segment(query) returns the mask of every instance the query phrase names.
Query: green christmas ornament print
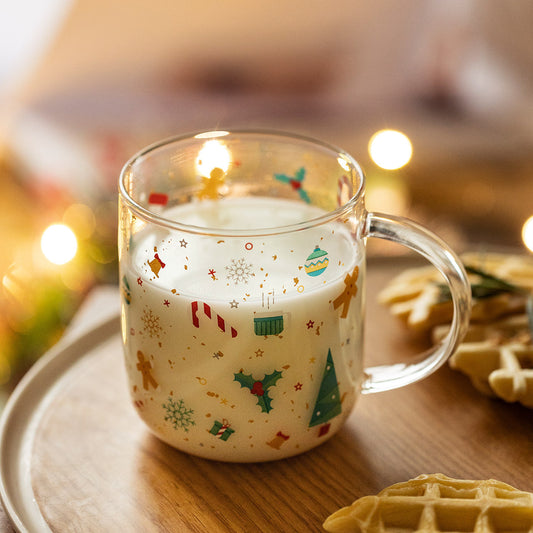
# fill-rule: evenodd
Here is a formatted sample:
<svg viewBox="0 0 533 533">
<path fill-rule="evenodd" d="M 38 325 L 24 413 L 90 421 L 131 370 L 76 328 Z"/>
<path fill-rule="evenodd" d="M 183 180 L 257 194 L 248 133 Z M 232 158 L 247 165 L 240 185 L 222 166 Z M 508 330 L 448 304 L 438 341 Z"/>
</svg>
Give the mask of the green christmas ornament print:
<svg viewBox="0 0 533 533">
<path fill-rule="evenodd" d="M 315 404 L 309 427 L 312 427 L 326 422 L 335 417 L 341 413 L 341 405 L 340 396 L 335 369 L 330 349 L 328 355 L 320 387 Z"/>
<path fill-rule="evenodd" d="M 305 272 L 310 276 L 315 277 L 321 275 L 326 269 L 329 263 L 328 253 L 321 249 L 317 245 L 311 254 L 307 258 L 306 262 L 304 266 Z"/>
<path fill-rule="evenodd" d="M 269 395 L 269 389 L 276 385 L 277 381 L 282 377 L 282 372 L 276 371 L 270 374 L 264 376 L 263 380 L 256 380 L 251 374 L 245 375 L 242 370 L 240 372 L 234 374 L 234 381 L 239 382 L 241 386 L 249 389 L 251 394 L 257 396 L 257 403 L 261 408 L 262 412 L 269 413 L 272 409 L 271 402 L 272 400 Z"/>
</svg>

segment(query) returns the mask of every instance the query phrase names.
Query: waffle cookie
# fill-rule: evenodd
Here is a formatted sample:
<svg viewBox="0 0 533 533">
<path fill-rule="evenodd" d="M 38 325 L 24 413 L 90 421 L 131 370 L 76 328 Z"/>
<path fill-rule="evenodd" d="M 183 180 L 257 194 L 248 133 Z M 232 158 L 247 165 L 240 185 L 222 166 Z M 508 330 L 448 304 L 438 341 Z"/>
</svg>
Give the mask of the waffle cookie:
<svg viewBox="0 0 533 533">
<path fill-rule="evenodd" d="M 520 288 L 523 292 L 496 290 L 490 284 L 490 279 L 487 287 L 480 284 L 480 276 L 474 273 L 469 273 L 469 279 L 473 286 L 473 294 L 471 322 L 476 323 L 488 322 L 515 313 L 523 312 L 525 308 L 527 293 L 533 291 L 533 259 L 525 256 L 501 254 L 464 254 L 461 259 L 465 265 L 499 279 L 515 288 Z M 389 307 L 392 314 L 402 320 L 410 329 L 427 331 L 437 325 L 449 323 L 452 317 L 453 309 L 451 300 L 442 287 L 443 279 L 434 267 L 429 266 L 405 270 L 393 279 L 378 295 L 378 301 Z"/>
<path fill-rule="evenodd" d="M 477 390 L 489 396 L 496 396 L 508 402 L 519 402 L 528 407 L 533 408 L 533 345 L 528 317 L 526 314 L 519 314 L 485 325 L 470 325 L 464 339 L 450 359 L 449 364 L 451 368 L 461 371 L 469 377 Z M 447 331 L 448 327 L 437 327 L 433 332 L 433 337 L 436 342 L 442 339 Z"/>
<path fill-rule="evenodd" d="M 495 480 L 457 480 L 441 474 L 424 474 L 406 482 L 397 483 L 383 490 L 377 495 L 362 497 L 349 506 L 342 508 L 327 518 L 323 525 L 324 529 L 331 533 L 433 533 L 443 532 L 501 533 L 508 532 L 533 533 L 533 493 L 520 491 L 505 483 Z"/>
</svg>

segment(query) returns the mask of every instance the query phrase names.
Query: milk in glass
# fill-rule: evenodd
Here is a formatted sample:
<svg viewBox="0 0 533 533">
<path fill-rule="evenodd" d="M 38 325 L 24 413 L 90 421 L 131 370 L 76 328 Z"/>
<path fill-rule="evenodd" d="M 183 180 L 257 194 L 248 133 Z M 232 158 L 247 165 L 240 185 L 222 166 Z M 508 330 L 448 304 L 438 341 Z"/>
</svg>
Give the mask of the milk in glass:
<svg viewBox="0 0 533 533">
<path fill-rule="evenodd" d="M 326 440 L 340 427 L 351 410 L 362 378 L 361 351 L 364 263 L 362 244 L 356 244 L 348 225 L 338 220 L 277 234 L 261 235 L 261 229 L 297 224 L 324 215 L 324 211 L 303 202 L 259 197 L 197 202 L 172 208 L 160 215 L 190 227 L 217 228 L 216 235 L 170 229 L 137 221 L 135 233 L 127 236 L 128 253 L 121 258 L 121 278 L 125 355 L 132 402 L 157 437 L 190 454 L 227 461 L 267 460 L 277 459 L 307 450 Z M 237 234 L 227 230 L 251 230 Z"/>
</svg>

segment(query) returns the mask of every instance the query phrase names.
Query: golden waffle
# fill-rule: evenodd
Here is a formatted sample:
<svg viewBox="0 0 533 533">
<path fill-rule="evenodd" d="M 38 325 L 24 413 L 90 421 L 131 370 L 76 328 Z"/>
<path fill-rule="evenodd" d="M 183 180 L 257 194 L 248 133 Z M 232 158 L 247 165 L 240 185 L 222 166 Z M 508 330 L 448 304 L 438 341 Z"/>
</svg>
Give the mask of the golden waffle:
<svg viewBox="0 0 533 533">
<path fill-rule="evenodd" d="M 453 310 L 451 301 L 443 296 L 439 284 L 443 283 L 442 277 L 433 266 L 407 269 L 393 279 L 378 295 L 378 301 L 389 307 L 392 314 L 402 320 L 409 328 L 426 331 L 437 325 L 451 322 Z M 533 291 L 533 259 L 525 256 L 501 254 L 471 254 L 462 255 L 463 264 L 476 268 L 527 291 Z M 525 311 L 526 295 L 510 292 L 505 292 L 483 298 L 474 298 L 472 304 L 471 322 L 475 323 L 492 321 L 507 315 Z M 469 278 L 472 283 L 479 282 L 479 275 L 469 274 Z"/>
<path fill-rule="evenodd" d="M 512 316 L 486 325 L 470 325 L 465 337 L 449 361 L 450 367 L 466 374 L 471 380 L 476 389 L 489 396 L 496 396 L 508 402 L 519 402 L 528 407 L 533 407 L 533 346 L 528 318 L 526 314 Z M 448 327 L 436 327 L 433 333 L 434 340 L 438 341 L 444 337 Z"/>
<path fill-rule="evenodd" d="M 450 533 L 457 532 L 470 533 L 502 533 L 506 532 L 525 533 L 533 533 L 533 494 L 520 491 L 505 483 L 495 480 L 459 480 L 450 478 L 442 474 L 428 474 L 408 481 L 395 484 L 381 491 L 378 495 L 362 497 L 349 506 L 339 510 L 326 519 L 322 527 L 331 533 Z"/>
<path fill-rule="evenodd" d="M 508 402 L 519 402 L 528 408 L 533 408 L 533 346 L 524 347 L 515 345 L 502 348 L 501 357 L 501 368 L 493 371 L 489 376 L 489 383 L 491 388 L 497 396 Z"/>
</svg>

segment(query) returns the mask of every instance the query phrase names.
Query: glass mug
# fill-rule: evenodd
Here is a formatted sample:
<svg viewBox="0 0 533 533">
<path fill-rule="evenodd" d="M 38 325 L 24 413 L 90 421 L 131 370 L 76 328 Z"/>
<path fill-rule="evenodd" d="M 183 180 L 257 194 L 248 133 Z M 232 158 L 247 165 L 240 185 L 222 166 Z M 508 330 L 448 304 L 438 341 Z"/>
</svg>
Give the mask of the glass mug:
<svg viewBox="0 0 533 533">
<path fill-rule="evenodd" d="M 238 131 L 215 131 L 162 141 L 138 153 L 125 165 L 120 178 L 119 213 L 119 247 L 123 345 L 131 398 L 138 414 L 156 436 L 179 450 L 209 459 L 242 462 L 274 460 L 305 452 L 332 437 L 349 415 L 358 395 L 401 387 L 426 377 L 444 363 L 464 334 L 470 311 L 470 290 L 464 269 L 454 253 L 431 232 L 407 220 L 364 210 L 364 174 L 355 160 L 348 154 L 318 141 L 288 134 Z M 367 237 L 377 237 L 400 243 L 422 254 L 443 274 L 452 294 L 454 314 L 450 330 L 443 341 L 413 363 L 363 368 L 365 242 Z"/>
</svg>

